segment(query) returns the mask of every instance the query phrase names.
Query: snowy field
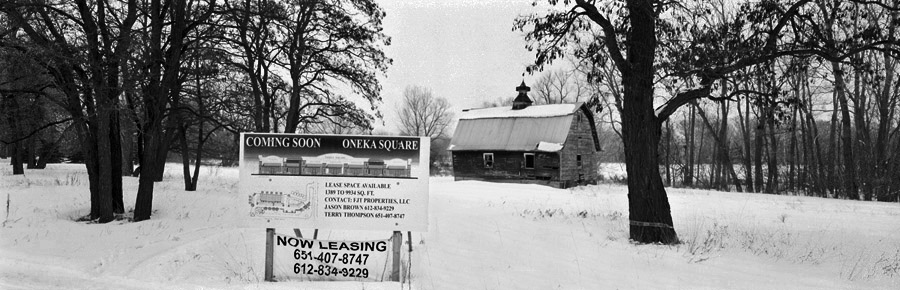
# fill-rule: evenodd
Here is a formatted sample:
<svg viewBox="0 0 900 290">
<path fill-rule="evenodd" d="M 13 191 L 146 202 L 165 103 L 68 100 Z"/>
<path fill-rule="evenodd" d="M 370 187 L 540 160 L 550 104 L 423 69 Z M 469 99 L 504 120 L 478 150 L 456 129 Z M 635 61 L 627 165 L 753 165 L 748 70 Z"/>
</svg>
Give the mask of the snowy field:
<svg viewBox="0 0 900 290">
<path fill-rule="evenodd" d="M 265 229 L 241 229 L 231 226 L 245 216 L 237 210 L 237 169 L 213 167 L 202 168 L 198 192 L 184 192 L 179 165 L 170 164 L 164 182 L 156 184 L 153 219 L 138 223 L 85 224 L 72 221 L 88 213 L 89 196 L 86 172 L 81 164 L 50 165 L 44 170 L 27 170 L 25 176 L 13 176 L 6 160 L 0 160 L 0 198 L 8 200 L 0 217 L 4 218 L 0 233 L 0 289 L 402 289 L 567 289 L 900 289 L 900 204 L 676 189 L 669 190 L 675 226 L 683 243 L 675 246 L 631 244 L 628 239 L 626 187 L 617 185 L 600 185 L 564 190 L 535 185 L 486 183 L 473 181 L 455 182 L 450 178 L 432 178 L 428 233 L 413 233 L 410 284 L 341 282 L 262 283 Z M 342 239 L 368 235 L 388 237 L 390 233 L 356 233 L 321 230 L 319 238 Z M 126 208 L 133 207 L 137 178 L 125 178 Z"/>
</svg>

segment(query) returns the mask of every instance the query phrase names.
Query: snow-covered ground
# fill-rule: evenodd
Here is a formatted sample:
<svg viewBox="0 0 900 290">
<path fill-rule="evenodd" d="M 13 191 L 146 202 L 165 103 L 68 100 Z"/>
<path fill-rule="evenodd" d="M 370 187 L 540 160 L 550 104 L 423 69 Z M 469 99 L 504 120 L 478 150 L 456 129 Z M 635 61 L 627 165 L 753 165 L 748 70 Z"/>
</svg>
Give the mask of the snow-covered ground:
<svg viewBox="0 0 900 290">
<path fill-rule="evenodd" d="M 428 233 L 413 233 L 410 275 L 412 289 L 900 289 L 900 204 L 693 190 L 669 189 L 669 195 L 676 228 L 683 243 L 675 246 L 637 245 L 628 242 L 626 187 L 607 184 L 564 190 L 535 185 L 505 184 L 432 178 Z M 137 223 L 84 224 L 72 221 L 89 210 L 88 180 L 83 165 L 59 164 L 44 170 L 28 170 L 24 176 L 12 176 L 8 164 L 0 168 L 0 198 L 9 200 L 0 215 L 0 289 L 395 289 L 408 286 L 395 283 L 323 282 L 262 282 L 265 229 L 237 229 L 232 224 L 245 217 L 237 209 L 237 171 L 233 168 L 208 167 L 201 170 L 199 192 L 184 192 L 179 167 L 173 164 L 167 172 L 165 181 L 157 184 L 154 199 L 155 214 L 151 220 Z M 320 239 L 345 239 L 390 233 L 360 233 L 321 230 Z M 132 207 L 138 180 L 125 178 L 126 207 Z"/>
</svg>

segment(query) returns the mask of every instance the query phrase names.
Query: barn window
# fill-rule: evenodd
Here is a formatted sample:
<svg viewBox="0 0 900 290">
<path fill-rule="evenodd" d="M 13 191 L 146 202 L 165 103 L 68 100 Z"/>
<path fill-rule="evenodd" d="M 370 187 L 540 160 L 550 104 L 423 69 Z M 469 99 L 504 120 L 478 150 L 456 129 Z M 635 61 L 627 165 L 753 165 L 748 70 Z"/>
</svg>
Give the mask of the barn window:
<svg viewBox="0 0 900 290">
<path fill-rule="evenodd" d="M 483 153 L 484 167 L 487 168 L 493 168 L 494 161 L 494 157 L 493 153 Z"/>
<path fill-rule="evenodd" d="M 576 166 L 580 168 L 582 167 L 582 155 L 578 154 L 580 155 L 576 155 Z"/>
<path fill-rule="evenodd" d="M 534 169 L 534 153 L 524 153 L 525 164 L 525 168 L 528 169 Z"/>
</svg>

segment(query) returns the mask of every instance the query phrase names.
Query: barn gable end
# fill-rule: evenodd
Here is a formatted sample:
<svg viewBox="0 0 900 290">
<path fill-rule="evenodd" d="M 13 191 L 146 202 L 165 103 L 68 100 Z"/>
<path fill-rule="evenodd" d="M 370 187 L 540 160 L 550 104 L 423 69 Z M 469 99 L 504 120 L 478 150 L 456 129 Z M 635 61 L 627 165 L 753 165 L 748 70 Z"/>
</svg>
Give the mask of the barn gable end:
<svg viewBox="0 0 900 290">
<path fill-rule="evenodd" d="M 599 177 L 599 166 L 598 162 L 599 158 L 599 144 L 593 119 L 589 110 L 578 110 L 575 115 L 564 146 L 560 153 L 560 171 L 561 179 L 566 180 L 574 180 L 578 183 L 597 181 Z"/>
</svg>

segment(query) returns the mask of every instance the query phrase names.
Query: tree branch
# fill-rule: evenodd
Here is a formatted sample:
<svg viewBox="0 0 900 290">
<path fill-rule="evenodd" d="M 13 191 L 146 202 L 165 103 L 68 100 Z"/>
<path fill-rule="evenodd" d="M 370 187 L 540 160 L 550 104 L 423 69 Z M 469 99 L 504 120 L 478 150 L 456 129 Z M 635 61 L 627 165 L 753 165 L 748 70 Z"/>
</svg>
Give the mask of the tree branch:
<svg viewBox="0 0 900 290">
<path fill-rule="evenodd" d="M 38 128 L 33 130 L 28 134 L 19 138 L 15 139 L 11 141 L 8 141 L 0 139 L 0 143 L 9 144 L 17 143 L 18 142 L 27 139 L 36 134 L 44 129 L 63 123 L 68 122 L 73 120 L 74 119 L 70 117 L 65 119 L 46 124 Z"/>
<path fill-rule="evenodd" d="M 601 26 L 604 33 L 605 38 L 604 42 L 610 55 L 614 62 L 621 72 L 626 72 L 630 70 L 630 67 L 626 61 L 620 50 L 615 29 L 610 20 L 601 14 L 598 9 L 594 5 L 583 0 L 576 0 L 576 6 L 584 9 L 583 15 L 587 16 L 594 22 Z"/>
<path fill-rule="evenodd" d="M 701 87 L 679 93 L 657 109 L 657 121 L 661 123 L 666 121 L 670 115 L 674 113 L 680 107 L 694 100 L 709 97 L 711 90 L 711 81 L 701 82 Z"/>
</svg>

